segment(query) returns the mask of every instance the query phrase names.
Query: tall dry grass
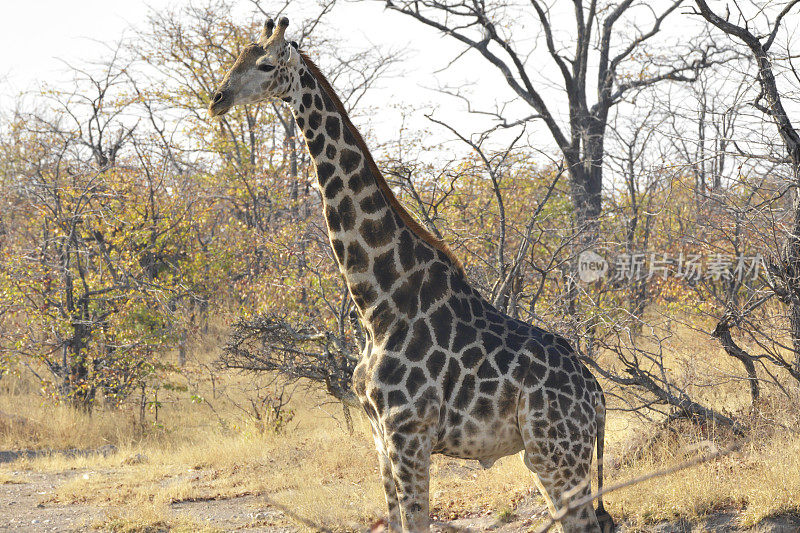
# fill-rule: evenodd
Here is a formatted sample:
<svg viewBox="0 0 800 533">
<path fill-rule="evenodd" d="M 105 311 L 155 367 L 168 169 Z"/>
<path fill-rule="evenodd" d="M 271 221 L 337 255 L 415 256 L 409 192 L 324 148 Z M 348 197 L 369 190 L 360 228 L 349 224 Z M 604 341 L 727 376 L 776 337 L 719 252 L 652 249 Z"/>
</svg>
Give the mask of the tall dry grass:
<svg viewBox="0 0 800 533">
<path fill-rule="evenodd" d="M 695 426 L 687 422 L 673 424 L 668 431 L 662 430 L 657 440 L 638 458 L 612 472 L 614 482 L 623 482 L 647 472 L 663 470 L 705 453 L 717 451 L 737 440 L 739 447 L 732 453 L 681 471 L 675 474 L 628 487 L 610 495 L 608 499 L 612 514 L 643 528 L 657 521 L 684 519 L 695 520 L 720 512 L 733 513 L 741 527 L 750 527 L 767 517 L 785 514 L 797 514 L 800 510 L 800 436 L 795 428 L 800 427 L 797 411 L 774 401 L 764 403 L 760 413 L 749 418 L 751 428 L 746 437 L 736 438 L 724 429 Z"/>
</svg>

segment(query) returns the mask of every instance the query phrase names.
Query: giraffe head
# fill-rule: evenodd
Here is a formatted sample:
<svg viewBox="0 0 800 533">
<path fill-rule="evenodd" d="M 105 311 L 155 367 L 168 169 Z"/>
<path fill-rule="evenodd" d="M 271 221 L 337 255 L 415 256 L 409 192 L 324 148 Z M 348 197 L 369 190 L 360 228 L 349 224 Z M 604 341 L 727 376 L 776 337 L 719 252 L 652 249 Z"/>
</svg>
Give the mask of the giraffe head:
<svg viewBox="0 0 800 533">
<path fill-rule="evenodd" d="M 258 41 L 245 47 L 231 68 L 226 74 L 219 88 L 213 95 L 208 109 L 210 116 L 214 117 L 226 113 L 231 107 L 241 104 L 250 104 L 274 98 L 288 100 L 293 92 L 299 89 L 299 78 L 296 71 L 301 62 L 300 54 L 296 43 L 287 42 L 283 36 L 289 23 L 288 18 L 284 17 L 279 20 L 277 27 L 271 18 L 266 21 Z"/>
</svg>

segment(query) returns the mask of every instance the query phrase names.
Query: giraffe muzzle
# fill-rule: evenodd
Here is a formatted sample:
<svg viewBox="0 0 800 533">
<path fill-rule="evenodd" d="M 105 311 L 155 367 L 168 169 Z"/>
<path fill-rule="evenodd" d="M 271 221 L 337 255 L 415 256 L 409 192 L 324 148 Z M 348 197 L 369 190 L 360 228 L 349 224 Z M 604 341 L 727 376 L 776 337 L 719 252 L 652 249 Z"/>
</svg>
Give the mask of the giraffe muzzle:
<svg viewBox="0 0 800 533">
<path fill-rule="evenodd" d="M 225 114 L 232 106 L 232 96 L 221 90 L 214 93 L 208 109 L 209 116 L 213 118 Z"/>
</svg>

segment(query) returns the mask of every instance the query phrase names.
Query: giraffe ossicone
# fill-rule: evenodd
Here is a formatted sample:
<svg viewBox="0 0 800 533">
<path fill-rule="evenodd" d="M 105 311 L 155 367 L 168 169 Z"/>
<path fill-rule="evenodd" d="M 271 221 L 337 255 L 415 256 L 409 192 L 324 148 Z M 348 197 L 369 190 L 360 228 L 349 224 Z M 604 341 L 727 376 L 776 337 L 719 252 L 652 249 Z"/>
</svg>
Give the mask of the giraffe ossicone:
<svg viewBox="0 0 800 533">
<path fill-rule="evenodd" d="M 219 117 L 233 106 L 279 98 L 290 105 L 315 165 L 330 242 L 367 336 L 364 352 L 354 372 L 353 387 L 371 423 L 389 512 L 389 529 L 395 531 L 429 531 L 429 466 L 432 453 L 477 460 L 487 468 L 501 457 L 520 452 L 554 515 L 571 498 L 583 498 L 590 493 L 592 454 L 596 440 L 600 487 L 602 478 L 605 401 L 601 387 L 564 338 L 502 314 L 469 285 L 462 268 L 446 245 L 423 228 L 403 207 L 391 191 L 337 95 L 314 63 L 283 37 L 289 21 L 284 17 L 276 25 L 269 19 L 258 41 L 245 47 L 212 98 L 208 114 Z M 602 531 L 614 526 L 599 497 L 597 512 L 588 502 L 560 521 L 565 532 Z"/>
</svg>

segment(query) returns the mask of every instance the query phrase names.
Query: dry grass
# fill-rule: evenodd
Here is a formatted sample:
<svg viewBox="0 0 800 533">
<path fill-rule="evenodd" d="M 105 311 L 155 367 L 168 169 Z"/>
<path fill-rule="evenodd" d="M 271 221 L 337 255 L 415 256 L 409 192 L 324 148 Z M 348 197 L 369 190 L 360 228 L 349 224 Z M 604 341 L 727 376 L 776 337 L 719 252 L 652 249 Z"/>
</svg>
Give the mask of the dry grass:
<svg viewBox="0 0 800 533">
<path fill-rule="evenodd" d="M 521 499 L 535 492 L 532 474 L 526 468 L 519 457 L 515 455 L 501 459 L 490 470 L 484 470 L 476 463 L 438 456 L 434 458 L 432 467 L 431 496 L 431 512 L 443 519 L 451 519 L 459 517 L 501 513 L 510 509 Z"/>
<path fill-rule="evenodd" d="M 16 472 L 12 472 L 0 471 L 0 485 L 22 484 L 27 482 L 27 477 L 23 474 Z"/>
<path fill-rule="evenodd" d="M 135 513 L 111 513 L 107 519 L 93 525 L 97 528 L 118 533 L 160 533 L 166 531 L 178 533 L 215 533 L 223 531 L 207 523 L 184 514 L 166 516 L 164 511 L 153 506 L 140 506 L 135 509 Z"/>
<path fill-rule="evenodd" d="M 121 445 L 136 440 L 137 434 L 133 420 L 119 412 L 99 410 L 92 415 L 79 412 L 67 406 L 50 404 L 45 400 L 36 396 L 12 396 L 2 395 L 0 399 L 0 413 L 14 413 L 21 420 L 7 419 L 0 423 L 0 449 L 73 449 L 96 448 L 106 445 Z"/>
<path fill-rule="evenodd" d="M 150 411 L 143 431 L 135 401 L 116 410 L 98 410 L 90 416 L 44 402 L 30 383 L 5 379 L 0 394 L 0 413 L 14 413 L 0 418 L 0 449 L 95 448 L 112 443 L 117 451 L 106 456 L 69 456 L 53 454 L 0 466 L 0 484 L 24 481 L 25 471 L 75 473 L 48 497 L 48 504 L 90 503 L 107 509 L 107 518 L 98 526 L 114 531 L 214 531 L 213 525 L 173 512 L 171 504 L 255 495 L 275 506 L 290 508 L 299 522 L 325 525 L 344 531 L 358 529 L 384 515 L 384 502 L 368 425 L 361 415 L 354 416 L 355 433 L 350 437 L 339 422 L 340 408 L 335 405 L 319 406 L 325 398 L 314 392 L 296 392 L 290 406 L 296 415 L 283 433 L 261 432 L 234 404 L 243 405 L 250 377 L 211 373 L 212 352 L 202 351 L 203 356 L 186 367 L 184 375 L 169 377 L 178 387 L 160 391 L 161 408 L 157 425 Z M 680 517 L 694 520 L 721 509 L 737 511 L 743 525 L 750 525 L 767 516 L 800 510 L 800 438 L 791 428 L 799 427 L 797 415 L 784 408 L 785 398 L 763 406 L 763 415 L 753 420 L 755 430 L 737 453 L 665 478 L 661 478 L 611 494 L 605 498 L 613 515 L 645 530 L 652 522 Z M 508 515 L 516 502 L 534 493 L 532 477 L 516 456 L 503 459 L 488 471 L 476 464 L 437 456 L 432 465 L 431 510 L 442 519 L 488 514 Z M 678 463 L 698 452 L 698 441 L 722 447 L 730 437 L 687 425 L 676 426 L 633 463 L 607 470 L 607 483 L 622 481 Z M 690 378 L 704 372 L 708 380 L 739 369 L 697 336 L 686 335 L 684 343 L 671 346 L 671 365 Z M 619 457 L 641 433 L 652 434 L 652 426 L 619 412 L 611 412 L 607 437 L 608 457 Z M 729 379 L 713 390 L 697 390 L 711 406 L 731 410 L 747 403 L 746 385 Z M 704 348 L 708 357 L 695 357 Z"/>
<path fill-rule="evenodd" d="M 383 499 L 367 424 L 356 417 L 356 435 L 352 438 L 340 428 L 333 418 L 318 410 L 299 406 L 294 430 L 284 435 L 260 434 L 250 430 L 244 422 L 236 429 L 201 432 L 186 441 L 161 438 L 151 441 L 144 440 L 135 446 L 123 446 L 116 453 L 103 457 L 69 457 L 54 455 L 18 461 L 13 468 L 44 472 L 75 470 L 75 475 L 57 489 L 47 502 L 59 504 L 89 503 L 114 509 L 123 506 L 132 510 L 119 516 L 148 516 L 151 522 L 171 520 L 168 505 L 176 502 L 221 499 L 253 494 L 266 496 L 272 503 L 290 508 L 301 517 L 320 524 L 341 524 L 348 530 L 381 515 Z"/>
<path fill-rule="evenodd" d="M 291 434 L 254 436 L 237 433 L 218 433 L 207 439 L 167 448 L 145 447 L 124 450 L 104 458 L 69 458 L 50 456 L 24 461 L 21 466 L 36 471 L 59 471 L 75 469 L 74 477 L 59 487 L 48 503 L 90 503 L 114 508 L 123 505 L 144 510 L 160 509 L 163 521 L 168 506 L 175 502 L 229 498 L 246 495 L 262 495 L 278 506 L 286 506 L 299 516 L 313 523 L 340 526 L 345 530 L 357 528 L 382 516 L 384 503 L 367 422 L 356 416 L 356 434 L 351 438 L 331 419 L 310 410 L 298 416 L 300 424 Z M 500 512 L 531 492 L 532 478 L 517 456 L 506 458 L 489 470 L 483 470 L 472 463 L 436 456 L 432 469 L 432 511 L 443 519 Z M 136 464 L 124 464 L 137 454 L 147 458 Z"/>
<path fill-rule="evenodd" d="M 645 473 L 666 469 L 704 453 L 715 452 L 735 442 L 740 446 L 736 451 L 720 458 L 697 465 L 666 477 L 655 479 L 614 492 L 607 498 L 612 514 L 642 528 L 655 522 L 680 518 L 697 520 L 718 512 L 734 513 L 742 527 L 750 527 L 770 516 L 800 513 L 800 435 L 794 428 L 799 426 L 800 418 L 783 399 L 772 398 L 773 402 L 763 402 L 759 413 L 749 418 L 750 431 L 746 437 L 737 439 L 724 430 L 707 427 L 700 428 L 687 422 L 672 424 L 669 429 L 660 431 L 652 446 L 639 459 L 612 472 L 613 482 L 623 482 Z"/>
</svg>

